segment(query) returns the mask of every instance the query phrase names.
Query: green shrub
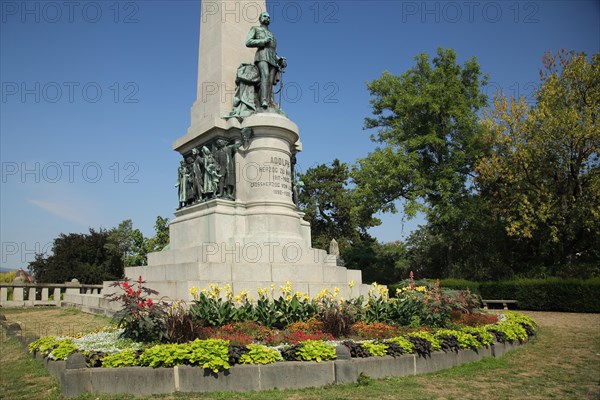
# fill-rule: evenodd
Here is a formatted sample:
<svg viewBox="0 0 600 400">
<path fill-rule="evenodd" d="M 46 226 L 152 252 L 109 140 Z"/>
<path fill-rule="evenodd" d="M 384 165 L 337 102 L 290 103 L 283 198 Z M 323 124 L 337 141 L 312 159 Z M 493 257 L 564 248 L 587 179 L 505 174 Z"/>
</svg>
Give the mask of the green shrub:
<svg viewBox="0 0 600 400">
<path fill-rule="evenodd" d="M 600 312 L 600 278 L 594 278 L 586 280 L 572 279 L 546 278 L 548 279 L 523 279 L 508 281 L 480 283 L 480 295 L 485 299 L 517 299 L 519 309 L 542 311 L 577 312 Z"/>
<path fill-rule="evenodd" d="M 480 283 L 478 282 L 461 279 L 445 279 L 440 281 L 440 287 L 444 288 L 456 290 L 464 290 L 469 289 L 473 293 L 479 294 L 479 289 Z"/>
</svg>

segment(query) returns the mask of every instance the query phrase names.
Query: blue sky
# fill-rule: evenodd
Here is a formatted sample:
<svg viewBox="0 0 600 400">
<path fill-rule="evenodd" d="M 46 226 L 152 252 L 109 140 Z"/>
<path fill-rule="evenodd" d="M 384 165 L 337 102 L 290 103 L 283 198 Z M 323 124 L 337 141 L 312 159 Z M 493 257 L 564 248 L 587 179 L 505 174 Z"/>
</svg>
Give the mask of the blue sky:
<svg viewBox="0 0 600 400">
<path fill-rule="evenodd" d="M 0 135 L 2 172 L 0 229 L 2 248 L 1 267 L 24 267 L 36 251 L 49 250 L 52 240 L 61 233 L 86 232 L 89 227 L 111 228 L 129 217 L 147 236 L 152 234 L 156 215 L 172 218 L 177 202 L 175 184 L 179 155 L 171 149 L 172 141 L 186 133 L 196 92 L 200 1 L 10 1 L 0 0 Z M 542 56 L 547 50 L 570 49 L 596 54 L 600 45 L 600 2 L 596 0 L 546 1 L 317 1 L 267 1 L 280 55 L 287 57 L 286 88 L 282 107 L 299 127 L 304 149 L 298 159 L 300 170 L 338 158 L 350 164 L 374 149 L 362 121 L 371 114 L 366 83 L 379 77 L 385 69 L 398 75 L 414 65 L 414 57 L 421 52 L 434 54 L 437 47 L 454 48 L 461 62 L 475 55 L 491 82 L 486 92 L 491 95 L 499 88 L 512 95 L 530 96 L 538 83 Z M 382 241 L 402 240 L 422 219 L 405 221 L 401 213 L 382 216 L 384 223 L 371 232 Z"/>
</svg>

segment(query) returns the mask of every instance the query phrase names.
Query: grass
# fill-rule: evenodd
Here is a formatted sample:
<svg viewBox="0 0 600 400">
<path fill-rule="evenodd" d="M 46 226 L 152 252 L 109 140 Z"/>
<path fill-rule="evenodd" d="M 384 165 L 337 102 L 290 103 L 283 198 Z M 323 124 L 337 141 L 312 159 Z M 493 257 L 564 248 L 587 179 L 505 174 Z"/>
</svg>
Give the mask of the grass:
<svg viewBox="0 0 600 400">
<path fill-rule="evenodd" d="M 432 374 L 411 377 L 374 380 L 365 376 L 356 384 L 313 389 L 240 393 L 184 394 L 146 397 L 168 399 L 228 399 L 314 400 L 327 399 L 354 400 L 371 398 L 419 400 L 518 399 L 544 400 L 551 399 L 596 400 L 600 398 L 600 314 L 579 314 L 528 312 L 540 325 L 539 335 L 522 349 L 510 353 L 499 359 L 488 359 Z M 0 399 L 61 399 L 58 384 L 47 374 L 40 363 L 28 357 L 19 343 L 11 339 L 2 341 L 0 360 Z M 5 313 L 8 320 L 12 322 L 20 321 L 29 326 L 48 324 L 73 329 L 77 326 L 89 327 L 108 321 L 71 310 L 11 310 Z M 135 397 L 120 395 L 116 396 L 90 394 L 82 395 L 77 399 L 126 399 Z"/>
</svg>

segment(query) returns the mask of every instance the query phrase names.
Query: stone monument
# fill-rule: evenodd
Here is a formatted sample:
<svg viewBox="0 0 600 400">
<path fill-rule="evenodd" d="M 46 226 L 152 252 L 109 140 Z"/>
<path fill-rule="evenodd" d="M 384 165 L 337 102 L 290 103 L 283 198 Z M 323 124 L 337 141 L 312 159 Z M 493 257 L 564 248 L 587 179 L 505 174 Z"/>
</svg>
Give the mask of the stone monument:
<svg viewBox="0 0 600 400">
<path fill-rule="evenodd" d="M 197 99 L 191 110 L 191 123 L 187 133 L 173 142 L 173 149 L 182 155 L 181 164 L 173 175 L 177 185 L 178 207 L 170 226 L 170 244 L 166 250 L 148 254 L 148 266 L 125 268 L 125 276 L 132 278 L 143 277 L 147 285 L 168 298 L 192 300 L 189 290 L 192 286 L 207 288 L 210 284 L 231 285 L 234 295 L 246 290 L 255 296 L 257 289 L 274 285 L 278 288 L 290 280 L 294 290 L 307 293 L 312 297 L 324 289 L 340 288 L 342 296 L 348 298 L 368 293 L 369 286 L 362 284 L 361 271 L 347 269 L 336 264 L 337 256 L 311 247 L 310 226 L 294 203 L 296 175 L 294 168 L 296 156 L 302 149 L 298 126 L 285 116 L 273 99 L 273 90 L 286 66 L 286 60 L 276 54 L 275 35 L 269 30 L 270 16 L 265 11 L 265 0 L 203 1 L 201 17 Z M 107 282 L 102 293 L 111 293 Z"/>
</svg>

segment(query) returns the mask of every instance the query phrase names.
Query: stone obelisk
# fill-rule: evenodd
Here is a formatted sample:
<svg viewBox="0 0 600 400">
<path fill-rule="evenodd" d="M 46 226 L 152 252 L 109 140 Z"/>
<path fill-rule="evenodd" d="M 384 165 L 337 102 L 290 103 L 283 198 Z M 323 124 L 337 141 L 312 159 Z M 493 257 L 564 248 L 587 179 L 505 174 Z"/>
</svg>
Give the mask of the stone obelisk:
<svg viewBox="0 0 600 400">
<path fill-rule="evenodd" d="M 191 109 L 191 122 L 187 134 L 175 141 L 173 145 L 175 150 L 185 150 L 185 145 L 199 136 L 215 128 L 226 130 L 230 127 L 223 117 L 231 111 L 233 94 L 236 88 L 235 80 L 237 67 L 244 62 L 253 62 L 255 50 L 244 46 L 247 35 L 252 26 L 256 25 L 259 18 L 260 13 L 266 10 L 265 0 L 228 0 L 224 1 L 201 1 L 201 8 L 198 70 L 197 97 Z"/>
<path fill-rule="evenodd" d="M 255 294 L 257 289 L 272 286 L 280 287 L 290 280 L 294 289 L 314 296 L 322 290 L 339 288 L 345 298 L 368 293 L 369 286 L 361 284 L 361 272 L 338 266 L 336 257 L 311 247 L 310 224 L 305 221 L 293 200 L 294 170 L 295 155 L 301 150 L 298 127 L 272 101 L 268 107 L 258 105 L 242 117 L 233 117 L 234 95 L 243 82 L 251 86 L 258 100 L 259 84 L 252 86 L 259 70 L 255 57 L 257 49 L 248 47 L 249 32 L 259 30 L 268 36 L 272 34 L 260 13 L 266 9 L 264 0 L 228 0 L 224 1 L 203 1 L 201 14 L 197 98 L 191 109 L 191 122 L 187 133 L 173 142 L 173 148 L 182 155 L 178 178 L 180 207 L 175 211 L 175 218 L 170 225 L 170 243 L 168 249 L 148 254 L 148 266 L 126 268 L 125 274 L 129 277 L 142 276 L 150 287 L 159 291 L 160 295 L 175 299 L 191 300 L 189 289 L 193 286 L 206 289 L 210 284 L 230 284 L 235 294 L 246 290 Z M 254 78 L 240 79 L 244 71 L 254 71 Z M 284 60 L 279 71 L 284 72 Z"/>
</svg>

